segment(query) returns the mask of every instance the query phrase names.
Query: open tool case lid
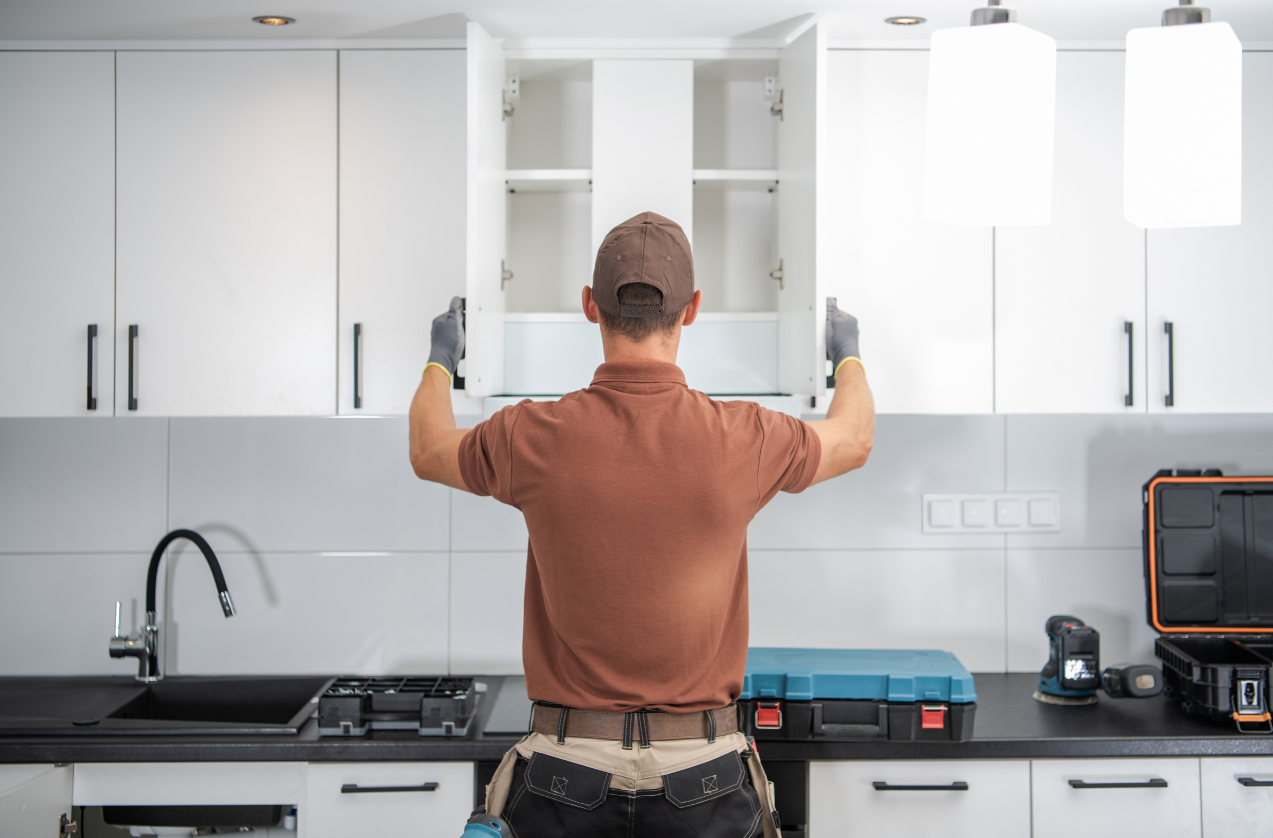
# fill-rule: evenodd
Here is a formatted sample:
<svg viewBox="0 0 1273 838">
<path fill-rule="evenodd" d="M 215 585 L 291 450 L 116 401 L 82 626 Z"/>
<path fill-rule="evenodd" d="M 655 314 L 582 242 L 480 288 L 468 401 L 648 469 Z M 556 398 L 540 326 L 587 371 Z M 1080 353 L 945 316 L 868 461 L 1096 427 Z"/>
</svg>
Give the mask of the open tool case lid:
<svg viewBox="0 0 1273 838">
<path fill-rule="evenodd" d="M 891 702 L 941 701 L 956 704 L 976 702 L 976 695 L 973 677 L 951 652 L 932 650 L 852 650 L 773 648 L 749 648 L 741 699 L 776 698 L 796 701 L 821 699 L 884 700 Z"/>
<path fill-rule="evenodd" d="M 1273 633 L 1273 477 L 1226 477 L 1218 470 L 1198 471 L 1162 470 L 1144 486 L 1144 555 L 1148 623 L 1163 634 L 1226 634 L 1238 637 Z"/>
</svg>

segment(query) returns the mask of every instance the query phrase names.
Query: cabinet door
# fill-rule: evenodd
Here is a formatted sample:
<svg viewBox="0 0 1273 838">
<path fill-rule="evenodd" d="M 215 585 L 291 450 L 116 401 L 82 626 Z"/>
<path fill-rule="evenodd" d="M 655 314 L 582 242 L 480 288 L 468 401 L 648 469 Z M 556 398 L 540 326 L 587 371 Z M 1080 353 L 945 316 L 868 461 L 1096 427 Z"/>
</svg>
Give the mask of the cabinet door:
<svg viewBox="0 0 1273 838">
<path fill-rule="evenodd" d="M 334 51 L 276 51 L 120 52 L 117 59 L 118 135 L 118 223 L 116 411 L 118 415 L 246 415 L 329 414 L 335 411 L 336 315 L 336 56 Z M 136 341 L 128 337 L 132 324 L 138 327 Z M 130 370 L 130 341 L 136 354 Z"/>
<path fill-rule="evenodd" d="M 1201 764 L 1203 838 L 1266 838 L 1273 833 L 1273 759 L 1235 759 L 1203 758 Z"/>
<path fill-rule="evenodd" d="M 995 232 L 995 398 L 998 413 L 1098 413 L 1145 412 L 1144 333 L 1144 232 L 1123 219 L 1123 52 L 1062 52 L 1058 53 L 1055 176 L 1052 221 L 1048 227 L 997 228 Z"/>
<path fill-rule="evenodd" d="M 1131 835 L 1161 838 L 1198 838 L 1201 834 L 1201 801 L 1198 759 L 1107 759 L 1103 760 L 1045 760 L 1032 762 L 1033 838 L 1073 838 L 1077 833 L 1089 838 L 1123 838 Z"/>
<path fill-rule="evenodd" d="M 49 416 L 112 415 L 114 283 L 114 54 L 110 52 L 0 52 L 0 253 L 0 416 Z M 97 326 L 97 340 L 89 339 L 89 325 Z"/>
<path fill-rule="evenodd" d="M 984 762 L 969 760 L 945 761 L 815 762 L 810 765 L 810 834 L 824 838 L 831 836 L 855 837 L 943 835 L 947 838 L 1027 838 L 1030 834 L 1030 767 L 1027 761 Z"/>
<path fill-rule="evenodd" d="M 1191 229 L 1151 230 L 1148 234 L 1148 311 L 1149 407 L 1152 412 L 1273 412 L 1273 378 L 1268 371 L 1268 359 L 1273 356 L 1273 331 L 1269 327 L 1269 312 L 1273 310 L 1273 285 L 1268 267 L 1273 263 L 1273 113 L 1273 52 L 1246 52 L 1243 57 L 1243 218 L 1240 226 Z M 1171 323 L 1175 335 L 1169 344 L 1163 324 Z M 1166 406 L 1165 395 L 1173 395 L 1173 406 Z"/>
<path fill-rule="evenodd" d="M 940 224 L 923 219 L 923 168 L 928 68 L 928 51 L 834 51 L 830 53 L 828 89 L 828 147 L 834 151 L 827 156 L 825 237 L 818 246 L 827 273 L 825 294 L 838 298 L 838 307 L 859 317 L 863 356 L 879 413 L 990 413 L 993 409 L 993 231 Z"/>
<path fill-rule="evenodd" d="M 369 835 L 410 835 L 419 838 L 451 838 L 461 832 L 474 806 L 474 767 L 472 763 L 449 762 L 363 762 L 359 763 L 311 763 L 308 770 L 306 803 L 299 811 L 306 838 L 358 838 Z M 358 791 L 341 792 L 347 786 L 356 786 Z M 433 790 L 426 791 L 427 784 L 437 784 Z M 403 788 L 420 788 L 414 792 Z"/>
<path fill-rule="evenodd" d="M 18 769 L 23 775 L 34 774 L 10 786 L 6 782 L 6 771 L 0 771 L 0 833 L 7 838 L 47 838 L 61 834 L 60 823 L 63 816 L 72 818 L 72 766 L 31 766 L 39 770 L 32 772 L 20 771 L 28 766 L 5 766 L 4 768 Z"/>
<path fill-rule="evenodd" d="M 783 112 L 778 131 L 778 251 L 784 277 L 778 296 L 778 389 L 785 393 L 818 396 L 826 391 L 825 303 L 827 271 L 836 267 L 832 245 L 825 235 L 831 230 L 824 211 L 828 185 L 819 181 L 825 170 L 826 148 L 827 71 L 826 31 L 823 25 L 816 24 L 780 52 L 779 75 L 783 90 Z"/>
<path fill-rule="evenodd" d="M 480 397 L 501 394 L 504 389 L 504 324 L 505 298 L 502 275 L 505 257 L 507 191 L 504 180 L 506 140 L 503 101 L 505 65 L 502 47 L 476 23 L 467 23 L 466 76 L 467 176 L 466 241 L 466 356 L 462 365 L 467 396 Z"/>
<path fill-rule="evenodd" d="M 446 310 L 451 297 L 465 295 L 464 208 L 466 184 L 464 167 L 466 98 L 464 52 L 457 50 L 347 50 L 340 53 L 340 303 L 338 412 L 343 413 L 406 414 L 430 350 L 430 319 Z M 359 325 L 360 341 L 355 347 L 354 326 Z M 355 379 L 358 385 L 359 405 L 355 406 Z"/>
</svg>

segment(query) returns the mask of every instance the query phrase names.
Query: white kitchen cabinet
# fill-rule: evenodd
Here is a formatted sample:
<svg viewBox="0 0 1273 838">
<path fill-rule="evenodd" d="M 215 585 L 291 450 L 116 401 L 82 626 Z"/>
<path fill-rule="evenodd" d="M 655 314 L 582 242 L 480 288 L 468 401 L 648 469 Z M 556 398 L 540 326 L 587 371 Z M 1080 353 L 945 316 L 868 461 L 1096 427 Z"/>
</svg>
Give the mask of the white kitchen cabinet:
<svg viewBox="0 0 1273 838">
<path fill-rule="evenodd" d="M 121 51 L 117 57 L 117 177 L 116 414 L 121 415 L 275 415 L 332 414 L 336 407 L 337 58 L 334 50 L 236 51 Z"/>
<path fill-rule="evenodd" d="M 1030 764 L 1026 761 L 928 761 L 812 762 L 809 769 L 809 832 L 818 838 L 871 838 L 940 835 L 950 838 L 1030 838 Z"/>
<path fill-rule="evenodd" d="M 1202 831 L 1204 838 L 1266 838 L 1273 833 L 1273 758 L 1240 759 L 1220 758 L 1202 758 L 1201 762 L 1202 808 Z"/>
<path fill-rule="evenodd" d="M 1072 838 L 1076 833 L 1093 838 L 1120 838 L 1131 835 L 1165 838 L 1198 838 L 1201 834 L 1201 794 L 1198 759 L 1099 759 L 1095 760 L 1040 760 L 1032 762 L 1033 838 Z"/>
<path fill-rule="evenodd" d="M 1124 54 L 1120 51 L 1063 51 L 1058 54 L 1055 165 L 1052 220 L 1049 226 L 1001 228 L 995 230 L 995 408 L 1000 413 L 1118 413 L 1146 411 L 1145 346 L 1145 234 L 1123 218 L 1123 94 Z"/>
<path fill-rule="evenodd" d="M 825 233 L 818 245 L 826 294 L 837 298 L 839 307 L 860 319 L 862 353 L 879 413 L 989 413 L 993 411 L 993 245 L 991 228 L 963 228 L 923 219 L 923 165 L 929 52 L 921 50 L 832 50 L 828 61 L 827 158 L 821 184 L 826 193 L 820 227 Z M 969 165 L 991 165 L 985 161 L 969 161 Z"/>
<path fill-rule="evenodd" d="M 1147 247 L 1148 345 L 1148 400 L 1150 412 L 1273 412 L 1273 378 L 1268 371 L 1268 359 L 1273 353 L 1273 331 L 1269 327 L 1269 314 L 1273 309 L 1273 283 L 1270 279 L 1270 266 L 1273 262 L 1273 143 L 1273 52 L 1246 52 L 1243 57 L 1243 193 L 1242 224 L 1230 227 L 1149 230 Z M 1174 335 L 1169 339 L 1164 330 L 1169 322 Z M 1188 159 L 1191 151 L 1182 148 L 1182 159 Z"/>
<path fill-rule="evenodd" d="M 0 769 L 0 833 L 7 838 L 45 838 L 62 835 L 61 825 L 72 818 L 72 767 L 68 765 L 2 765 Z"/>
<path fill-rule="evenodd" d="M 0 416 L 111 416 L 113 403 L 114 260 L 114 52 L 0 52 L 0 230 L 0 392 Z"/>
<path fill-rule="evenodd" d="M 406 414 L 430 350 L 430 319 L 446 310 L 451 297 L 465 295 L 465 195 L 466 56 L 461 50 L 345 50 L 340 53 L 340 299 L 338 411 L 342 414 Z"/>
<path fill-rule="evenodd" d="M 462 832 L 474 806 L 474 765 L 468 762 L 360 762 L 356 763 L 310 763 L 308 770 L 306 800 L 300 812 L 306 838 L 360 838 L 367 835 L 409 835 L 421 838 L 452 838 Z M 355 785 L 359 791 L 341 791 Z"/>
<path fill-rule="evenodd" d="M 133 805 L 138 806 L 183 805 L 296 805 L 304 798 L 306 764 L 294 762 L 129 762 L 125 763 L 77 763 L 74 771 L 73 802 L 75 806 Z"/>
</svg>

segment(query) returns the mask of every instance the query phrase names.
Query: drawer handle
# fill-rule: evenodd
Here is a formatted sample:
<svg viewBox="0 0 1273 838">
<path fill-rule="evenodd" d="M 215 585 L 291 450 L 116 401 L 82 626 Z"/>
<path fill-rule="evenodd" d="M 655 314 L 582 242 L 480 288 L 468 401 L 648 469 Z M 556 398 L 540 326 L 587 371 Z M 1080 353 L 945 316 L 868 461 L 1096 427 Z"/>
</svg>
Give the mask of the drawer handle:
<svg viewBox="0 0 1273 838">
<path fill-rule="evenodd" d="M 1251 777 L 1240 777 L 1236 779 L 1240 784 L 1246 787 L 1273 787 L 1273 780 L 1257 780 Z"/>
<path fill-rule="evenodd" d="M 969 783 L 962 781 L 957 781 L 947 785 L 895 785 L 881 781 L 874 781 L 872 785 L 876 791 L 969 791 Z"/>
<path fill-rule="evenodd" d="M 427 782 L 418 786 L 360 786 L 356 784 L 344 784 L 341 788 L 341 794 L 372 793 L 411 792 L 434 792 L 438 787 L 438 782 Z"/>
<path fill-rule="evenodd" d="M 1168 788 L 1168 782 L 1160 778 L 1155 778 L 1142 782 L 1121 782 L 1089 783 L 1080 779 L 1072 779 L 1067 782 L 1071 787 L 1077 789 L 1100 789 L 1123 788 Z"/>
<path fill-rule="evenodd" d="M 97 324 L 88 324 L 87 330 L 87 410 L 97 410 L 97 399 L 94 394 L 94 346 L 98 332 Z"/>
</svg>

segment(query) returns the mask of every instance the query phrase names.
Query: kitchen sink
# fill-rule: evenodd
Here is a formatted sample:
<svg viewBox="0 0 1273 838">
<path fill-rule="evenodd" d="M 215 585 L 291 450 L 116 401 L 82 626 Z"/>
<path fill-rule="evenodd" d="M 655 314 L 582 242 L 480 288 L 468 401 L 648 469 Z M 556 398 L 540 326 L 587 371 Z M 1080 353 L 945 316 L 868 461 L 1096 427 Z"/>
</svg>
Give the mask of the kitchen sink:
<svg viewBox="0 0 1273 838">
<path fill-rule="evenodd" d="M 318 697 L 333 679 L 326 676 L 252 677 L 244 676 L 210 677 L 176 676 L 148 684 L 122 678 L 0 678 L 0 736 L 65 735 L 78 736 L 296 734 L 317 708 Z"/>
</svg>

